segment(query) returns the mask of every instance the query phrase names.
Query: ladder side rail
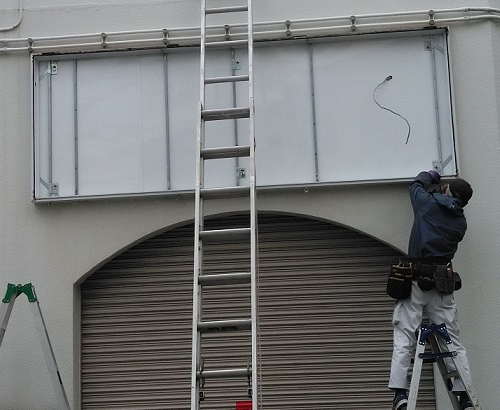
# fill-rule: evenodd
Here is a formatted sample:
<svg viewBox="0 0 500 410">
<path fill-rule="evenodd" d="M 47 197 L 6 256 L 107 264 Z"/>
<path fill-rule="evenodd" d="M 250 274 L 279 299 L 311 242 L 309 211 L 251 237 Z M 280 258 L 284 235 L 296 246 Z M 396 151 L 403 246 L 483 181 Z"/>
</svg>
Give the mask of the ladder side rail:
<svg viewBox="0 0 500 410">
<path fill-rule="evenodd" d="M 423 360 L 421 356 L 425 350 L 425 341 L 422 337 L 422 329 L 420 329 L 418 333 L 417 340 L 417 347 L 415 353 L 414 363 L 408 399 L 407 410 L 415 410 L 420 382 L 421 371 L 422 371 Z"/>
<path fill-rule="evenodd" d="M 254 81 L 253 58 L 254 54 L 253 33 L 253 7 L 252 0 L 248 0 L 248 77 L 249 99 L 249 106 L 250 114 L 249 118 L 250 152 L 250 201 L 251 253 L 251 307 L 252 329 L 252 408 L 256 410 L 260 409 L 261 405 L 260 388 L 260 351 L 259 334 L 258 311 L 258 252 L 257 248 L 258 240 L 258 227 L 256 203 L 256 193 L 255 130 Z"/>
<path fill-rule="evenodd" d="M 46 361 L 51 379 L 59 406 L 60 410 L 70 410 L 69 404 L 57 364 L 56 360 L 50 341 L 46 327 L 39 304 L 38 300 L 30 301 L 30 305 L 35 325 Z"/>
<path fill-rule="evenodd" d="M 453 361 L 463 383 L 469 397 L 473 405 L 475 410 L 482 410 L 480 405 L 476 394 L 472 386 L 471 380 L 467 376 L 467 374 L 463 365 L 459 359 L 456 356 Z"/>
<path fill-rule="evenodd" d="M 442 336 L 443 341 L 446 343 L 446 347 L 447 351 L 452 353 L 450 360 L 451 364 L 456 370 L 460 378 L 473 405 L 475 410 L 482 410 L 480 405 L 476 394 L 472 386 L 472 383 L 461 360 L 457 355 L 455 351 L 451 351 L 448 347 L 452 345 L 452 342 L 446 328 L 444 328 L 445 336 Z M 459 402 L 457 398 L 453 393 L 454 392 L 449 391 L 450 399 L 453 405 L 455 410 L 460 410 L 460 406 Z M 439 349 L 439 343 L 436 337 L 434 337 L 434 342 Z M 444 367 L 443 370 L 446 371 L 448 370 L 448 366 L 443 362 Z M 441 373 L 443 377 L 444 382 L 446 373 Z M 432 343 L 432 337 L 431 340 Z"/>
<path fill-rule="evenodd" d="M 196 152 L 196 175 L 195 198 L 194 245 L 194 267 L 193 290 L 193 312 L 192 335 L 192 359 L 191 382 L 191 410 L 199 410 L 200 388 L 198 377 L 201 360 L 201 335 L 198 328 L 198 324 L 201 320 L 201 286 L 199 282 L 199 277 L 201 274 L 203 253 L 202 246 L 200 239 L 200 233 L 203 229 L 204 224 L 203 211 L 203 200 L 201 197 L 201 188 L 203 188 L 203 160 L 201 155 L 201 151 L 204 146 L 204 120 L 201 115 L 205 105 L 205 64 L 206 42 L 206 0 L 201 0 L 200 50 L 200 99 L 198 103 L 197 112 L 198 116 L 197 123 Z"/>
<path fill-rule="evenodd" d="M 207 24 L 206 12 L 207 8 L 206 0 L 201 0 L 201 14 L 200 37 L 200 94 L 200 102 L 202 105 L 201 110 L 205 109 L 205 96 L 206 58 Z"/>
<path fill-rule="evenodd" d="M 236 75 L 236 60 L 235 49 L 231 47 L 231 65 L 232 67 L 231 72 L 231 76 L 234 81 L 232 83 L 232 101 L 233 107 L 237 107 L 237 88 L 236 84 L 241 78 L 248 82 L 249 78 L 249 75 L 239 76 Z M 232 120 L 233 126 L 234 140 L 234 146 L 239 146 L 239 140 L 238 123 L 237 119 Z M 237 171 L 240 167 L 240 156 L 234 157 L 235 167 Z M 235 172 L 235 185 L 238 186 L 240 185 L 240 177 L 238 173 L 239 172 Z"/>
<path fill-rule="evenodd" d="M 453 382 L 448 378 L 450 374 L 448 367 L 445 362 L 444 358 L 438 357 L 436 361 L 436 365 L 444 383 L 449 398 L 454 410 L 460 410 L 460 404 L 458 399 L 456 395 L 452 392 L 451 385 L 448 384 Z M 435 335 L 434 335 L 428 339 L 431 347 L 431 351 L 436 354 L 439 354 L 443 352 L 439 341 Z"/>
<path fill-rule="evenodd" d="M 14 303 L 16 299 L 17 295 L 13 295 L 10 299 L 9 301 L 3 301 L 0 307 L 0 320 L 1 324 L 0 331 L 0 346 L 1 346 L 10 317 Z"/>
<path fill-rule="evenodd" d="M 198 323 L 201 319 L 201 286 L 199 280 L 201 273 L 203 256 L 202 242 L 200 240 L 200 233 L 203 229 L 204 223 L 202 215 L 203 211 L 203 201 L 201 197 L 201 187 L 203 183 L 203 177 L 202 173 L 203 167 L 203 162 L 200 155 L 197 155 L 196 164 L 195 210 L 194 237 L 194 267 L 193 290 L 193 312 L 192 335 L 192 360 L 191 401 L 191 410 L 197 410 L 199 407 L 199 397 L 198 368 L 201 358 L 201 337 L 198 327 Z M 198 102 L 198 109 L 197 152 L 200 153 L 200 147 L 203 143 L 203 120 L 201 116 L 202 102 Z"/>
</svg>

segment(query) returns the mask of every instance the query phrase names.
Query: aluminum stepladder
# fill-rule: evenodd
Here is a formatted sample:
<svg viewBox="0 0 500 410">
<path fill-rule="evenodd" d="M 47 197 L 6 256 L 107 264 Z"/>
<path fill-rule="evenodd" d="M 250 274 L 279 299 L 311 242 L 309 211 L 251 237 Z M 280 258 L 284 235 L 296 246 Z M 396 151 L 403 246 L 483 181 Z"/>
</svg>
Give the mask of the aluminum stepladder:
<svg viewBox="0 0 500 410">
<path fill-rule="evenodd" d="M 237 0 L 243 4 L 237 4 L 227 7 L 208 7 L 207 0 L 201 0 L 200 86 L 200 100 L 198 104 L 198 115 L 196 159 L 194 258 L 193 315 L 191 394 L 191 410 L 198 410 L 205 397 L 205 381 L 212 378 L 241 378 L 242 382 L 248 383 L 248 395 L 252 401 L 252 410 L 260 409 L 259 345 L 258 318 L 258 269 L 255 152 L 253 67 L 253 21 L 251 0 Z M 205 368 L 202 349 L 202 336 L 208 332 L 219 332 L 229 337 L 234 331 L 244 331 L 251 340 L 251 351 L 248 356 L 246 365 L 234 368 L 213 369 Z M 250 272 L 240 272 L 205 274 L 203 267 L 204 253 L 204 244 L 228 239 L 248 241 L 249 247 Z M 235 284 L 248 287 L 250 295 L 250 317 L 235 319 L 220 318 L 216 320 L 203 320 L 203 292 L 216 292 L 217 288 Z M 249 222 L 247 227 L 226 227 L 222 229 L 205 229 L 205 220 L 204 207 L 206 201 L 237 196 L 246 197 L 249 201 Z M 249 182 L 248 186 L 240 186 L 237 179 L 235 186 L 210 188 L 205 185 L 205 161 L 234 158 L 237 165 L 240 157 L 248 157 L 248 167 L 244 174 Z M 234 70 L 231 76 L 207 77 L 205 73 L 206 65 L 206 53 L 208 49 L 229 48 L 232 52 L 236 46 L 248 51 L 248 72 L 237 76 Z M 242 145 L 236 140 L 234 145 L 214 147 L 206 143 L 206 121 L 236 121 L 244 118 L 248 127 L 248 140 Z M 237 82 L 248 84 L 248 105 L 241 107 L 234 107 L 214 109 L 206 106 L 206 87 L 232 83 L 234 88 Z M 207 16 L 226 13 L 230 16 L 245 14 L 247 29 L 244 39 L 231 39 L 227 24 L 225 40 L 211 41 L 207 31 Z"/>
<path fill-rule="evenodd" d="M 57 365 L 55 357 L 48 334 L 34 287 L 31 283 L 23 285 L 18 285 L 8 284 L 7 290 L 0 309 L 0 321 L 1 325 L 0 332 L 0 347 L 2 342 L 16 298 L 23 293 L 27 296 L 32 313 L 35 325 L 46 361 L 58 404 L 60 410 L 70 410 L 69 403 L 63 385 Z"/>
<path fill-rule="evenodd" d="M 407 410 L 416 410 L 416 405 L 421 373 L 423 363 L 436 363 L 444 383 L 454 410 L 460 410 L 460 404 L 458 398 L 452 391 L 452 379 L 456 377 L 460 377 L 463 383 L 475 410 L 481 410 L 476 394 L 462 364 L 458 358 L 456 352 L 449 349 L 452 344 L 452 341 L 444 324 L 437 325 L 433 324 L 422 324 L 418 332 L 417 339 L 417 346 L 415 354 L 413 370 L 407 406 Z M 445 363 L 445 359 L 450 360 L 456 369 L 449 369 L 448 365 Z M 431 349 L 430 353 L 425 351 L 426 342 L 429 342 Z"/>
</svg>

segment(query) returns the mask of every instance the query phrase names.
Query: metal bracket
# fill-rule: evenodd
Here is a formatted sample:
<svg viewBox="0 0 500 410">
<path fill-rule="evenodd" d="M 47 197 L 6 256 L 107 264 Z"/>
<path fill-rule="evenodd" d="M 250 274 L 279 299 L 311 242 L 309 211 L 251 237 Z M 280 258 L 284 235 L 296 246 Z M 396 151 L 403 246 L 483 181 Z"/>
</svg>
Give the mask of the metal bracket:
<svg viewBox="0 0 500 410">
<path fill-rule="evenodd" d="M 435 21 L 434 17 L 435 13 L 433 9 L 429 10 L 428 15 L 429 13 L 429 26 L 433 26 L 435 25 Z"/>
<path fill-rule="evenodd" d="M 232 66 L 233 70 L 241 70 L 241 63 L 240 61 L 233 58 L 232 62 Z"/>
<path fill-rule="evenodd" d="M 246 177 L 246 168 L 236 168 L 236 172 L 238 180 Z"/>
<path fill-rule="evenodd" d="M 291 36 L 291 31 L 290 26 L 291 28 L 291 22 L 290 20 L 286 20 L 285 25 L 286 23 L 286 30 L 285 32 L 287 36 Z"/>
<path fill-rule="evenodd" d="M 56 61 L 50 61 L 49 67 L 49 71 L 51 75 L 57 75 L 58 71 L 58 62 Z"/>
<path fill-rule="evenodd" d="M 23 293 L 28 297 L 29 302 L 36 302 L 37 300 L 34 288 L 32 284 L 30 283 L 23 285 L 19 284 L 18 286 L 9 283 L 7 289 L 6 293 L 2 301 L 4 303 L 9 303 L 14 295 L 16 297 Z"/>
<path fill-rule="evenodd" d="M 351 27 L 350 27 L 352 32 L 356 31 L 356 16 L 352 15 L 350 18 L 351 23 Z"/>
<path fill-rule="evenodd" d="M 441 54 L 445 55 L 445 50 L 437 43 L 433 41 L 432 36 L 428 37 L 426 37 L 424 44 L 424 49 L 427 51 L 439 51 Z"/>
<path fill-rule="evenodd" d="M 59 195 L 59 184 L 57 183 L 52 183 L 50 184 L 49 185 L 49 194 L 52 195 Z"/>
<path fill-rule="evenodd" d="M 165 46 L 168 46 L 168 42 L 169 40 L 168 35 L 168 31 L 167 29 L 163 29 L 163 42 Z"/>
<path fill-rule="evenodd" d="M 434 160 L 433 162 L 432 160 L 432 168 L 441 173 L 443 169 L 443 166 L 442 161 L 438 160 Z"/>
<path fill-rule="evenodd" d="M 57 183 L 49 183 L 43 180 L 43 178 L 40 178 L 40 182 L 48 191 L 49 195 L 59 195 L 59 184 Z"/>
</svg>

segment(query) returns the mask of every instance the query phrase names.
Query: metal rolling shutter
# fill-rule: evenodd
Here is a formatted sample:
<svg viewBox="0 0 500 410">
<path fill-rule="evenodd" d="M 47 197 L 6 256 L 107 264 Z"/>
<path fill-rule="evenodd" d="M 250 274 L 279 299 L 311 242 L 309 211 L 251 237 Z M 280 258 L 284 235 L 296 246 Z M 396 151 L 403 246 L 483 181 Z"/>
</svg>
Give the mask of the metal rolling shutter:
<svg viewBox="0 0 500 410">
<path fill-rule="evenodd" d="M 385 283 L 389 265 L 400 258 L 397 251 L 363 234 L 326 222 L 287 215 L 260 215 L 259 221 L 260 263 L 260 313 L 263 409 L 312 410 L 376 409 L 389 408 L 392 397 L 387 385 L 392 348 L 392 301 L 385 293 Z M 189 225 L 168 231 L 135 246 L 106 264 L 82 284 L 82 409 L 153 409 L 186 410 L 190 408 L 190 386 L 193 248 L 193 226 Z M 245 245 L 237 243 L 216 244 L 207 254 L 205 270 L 218 272 L 219 260 L 233 260 L 234 271 L 244 271 L 248 261 L 242 259 Z M 208 381 L 205 391 L 207 398 L 202 404 L 202 409 L 234 410 L 236 401 L 246 399 L 246 387 L 239 381 L 227 381 L 227 393 L 222 397 L 211 397 Z M 220 311 L 241 318 L 246 294 L 235 285 L 222 303 L 206 299 L 207 314 L 216 317 Z M 241 339 L 236 335 L 228 342 L 214 338 L 205 342 L 217 343 L 218 348 L 208 352 L 209 359 L 222 363 L 232 360 L 245 361 Z M 435 410 L 434 386 L 431 367 L 424 369 L 419 397 L 419 410 Z M 223 227 L 229 218 L 243 221 L 244 216 L 232 216 L 210 221 L 216 226 Z"/>
</svg>

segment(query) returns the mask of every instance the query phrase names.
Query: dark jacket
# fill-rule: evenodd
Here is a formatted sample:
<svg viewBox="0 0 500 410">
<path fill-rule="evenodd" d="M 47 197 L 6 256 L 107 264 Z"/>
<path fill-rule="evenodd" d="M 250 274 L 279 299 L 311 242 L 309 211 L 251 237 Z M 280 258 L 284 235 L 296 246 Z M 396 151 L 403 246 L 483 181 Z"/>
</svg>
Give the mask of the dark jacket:
<svg viewBox="0 0 500 410">
<path fill-rule="evenodd" d="M 439 193 L 432 193 L 426 192 L 431 185 L 429 172 L 420 172 L 409 187 L 411 203 L 414 211 L 414 221 L 410 237 L 408 252 L 408 256 L 416 258 L 433 258 L 447 260 L 451 260 L 456 252 L 459 243 L 463 238 L 467 228 L 466 219 L 464 215 L 462 203 L 459 199 Z"/>
</svg>

